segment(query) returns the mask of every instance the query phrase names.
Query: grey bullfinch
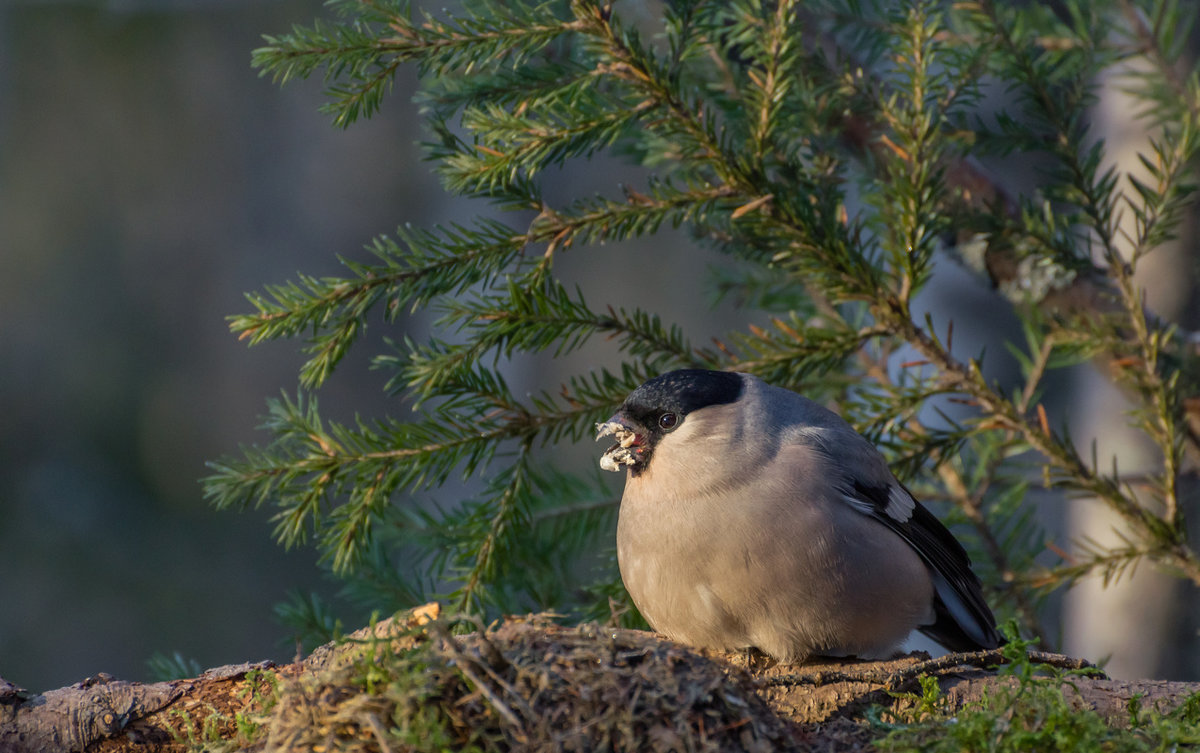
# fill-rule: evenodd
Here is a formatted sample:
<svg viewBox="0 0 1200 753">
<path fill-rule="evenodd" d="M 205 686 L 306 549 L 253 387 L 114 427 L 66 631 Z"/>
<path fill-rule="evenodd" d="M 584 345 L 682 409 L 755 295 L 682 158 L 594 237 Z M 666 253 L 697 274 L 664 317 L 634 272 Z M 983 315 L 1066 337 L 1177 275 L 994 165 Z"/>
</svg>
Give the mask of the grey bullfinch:
<svg viewBox="0 0 1200 753">
<path fill-rule="evenodd" d="M 612 435 L 617 441 L 601 458 L 602 468 L 627 472 L 619 514 L 617 549 L 621 576 L 636 606 L 656 631 L 690 645 L 728 650 L 755 648 L 780 661 L 799 661 L 813 655 L 882 658 L 890 655 L 916 628 L 953 652 L 994 648 L 1002 642 L 965 550 L 947 529 L 893 475 L 879 451 L 836 414 L 795 393 L 741 373 L 687 369 L 665 373 L 637 387 L 608 421 L 597 426 L 600 436 Z"/>
</svg>

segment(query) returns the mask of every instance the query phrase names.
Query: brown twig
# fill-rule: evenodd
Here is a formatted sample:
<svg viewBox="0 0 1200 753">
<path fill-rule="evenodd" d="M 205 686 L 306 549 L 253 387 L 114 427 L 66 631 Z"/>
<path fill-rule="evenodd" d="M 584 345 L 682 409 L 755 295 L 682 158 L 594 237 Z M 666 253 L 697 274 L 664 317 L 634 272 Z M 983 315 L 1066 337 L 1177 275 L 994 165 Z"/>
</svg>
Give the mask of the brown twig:
<svg viewBox="0 0 1200 753">
<path fill-rule="evenodd" d="M 876 667 L 865 668 L 861 671 L 847 670 L 821 670 L 810 674 L 794 673 L 765 679 L 767 686 L 821 686 L 836 683 L 865 683 L 879 685 L 890 691 L 898 690 L 921 675 L 942 674 L 964 666 L 987 670 L 1012 662 L 1002 649 L 981 651 L 962 653 L 953 653 L 940 657 L 919 662 L 899 670 L 880 669 Z M 1069 671 L 1095 670 L 1092 674 L 1104 677 L 1103 673 L 1093 664 L 1085 660 L 1049 652 L 1029 651 L 1026 655 L 1031 662 Z"/>
</svg>

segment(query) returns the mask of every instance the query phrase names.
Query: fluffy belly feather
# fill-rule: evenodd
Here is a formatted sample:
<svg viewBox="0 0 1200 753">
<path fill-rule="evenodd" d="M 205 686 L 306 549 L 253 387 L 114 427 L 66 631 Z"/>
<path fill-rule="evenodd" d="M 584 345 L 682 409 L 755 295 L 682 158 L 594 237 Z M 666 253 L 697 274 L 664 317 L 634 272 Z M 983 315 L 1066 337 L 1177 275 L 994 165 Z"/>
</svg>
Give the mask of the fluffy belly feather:
<svg viewBox="0 0 1200 753">
<path fill-rule="evenodd" d="M 781 660 L 799 660 L 813 654 L 875 657 L 887 655 L 916 627 L 932 620 L 932 593 L 928 572 L 918 556 L 899 537 L 871 535 L 869 527 L 881 525 L 848 509 L 849 519 L 833 521 L 814 513 L 811 520 L 791 520 L 787 530 L 803 530 L 807 535 L 784 540 L 774 534 L 778 520 L 747 520 L 737 515 L 675 515 L 661 505 L 649 507 L 626 500 L 622 506 L 618 530 L 618 559 L 622 577 L 636 606 L 654 629 L 677 641 L 703 647 L 727 650 L 755 647 Z M 889 562 L 878 572 L 844 565 L 855 560 Z M 696 522 L 706 520 L 723 520 L 722 530 L 707 530 Z M 875 541 L 876 551 L 861 551 L 864 541 Z M 732 546 L 729 542 L 756 542 L 754 546 Z M 877 551 L 881 539 L 888 551 Z"/>
</svg>

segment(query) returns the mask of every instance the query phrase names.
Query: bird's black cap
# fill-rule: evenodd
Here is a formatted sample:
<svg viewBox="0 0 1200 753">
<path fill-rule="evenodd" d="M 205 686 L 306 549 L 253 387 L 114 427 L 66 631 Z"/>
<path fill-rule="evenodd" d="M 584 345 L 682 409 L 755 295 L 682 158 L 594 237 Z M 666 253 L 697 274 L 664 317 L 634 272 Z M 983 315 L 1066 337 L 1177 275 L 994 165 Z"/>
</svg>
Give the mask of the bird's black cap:
<svg viewBox="0 0 1200 753">
<path fill-rule="evenodd" d="M 656 413 L 669 412 L 684 416 L 695 410 L 713 405 L 734 403 L 741 397 L 744 387 L 742 376 L 738 373 L 697 369 L 682 369 L 663 374 L 644 383 L 629 395 L 622 407 L 629 415 L 643 420 Z"/>
</svg>

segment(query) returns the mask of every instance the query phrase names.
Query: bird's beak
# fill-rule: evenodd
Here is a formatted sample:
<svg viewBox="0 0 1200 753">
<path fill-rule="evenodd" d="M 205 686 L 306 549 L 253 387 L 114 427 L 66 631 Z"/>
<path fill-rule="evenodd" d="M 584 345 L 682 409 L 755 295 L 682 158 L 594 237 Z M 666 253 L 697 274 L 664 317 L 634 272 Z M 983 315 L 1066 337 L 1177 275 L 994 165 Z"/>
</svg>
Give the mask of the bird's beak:
<svg viewBox="0 0 1200 753">
<path fill-rule="evenodd" d="M 596 425 L 598 439 L 611 435 L 618 441 L 606 450 L 599 461 L 602 469 L 615 472 L 620 471 L 623 464 L 634 468 L 644 461 L 648 447 L 646 443 L 647 438 L 644 433 L 639 432 L 636 424 L 619 412 L 606 421 Z"/>
</svg>

